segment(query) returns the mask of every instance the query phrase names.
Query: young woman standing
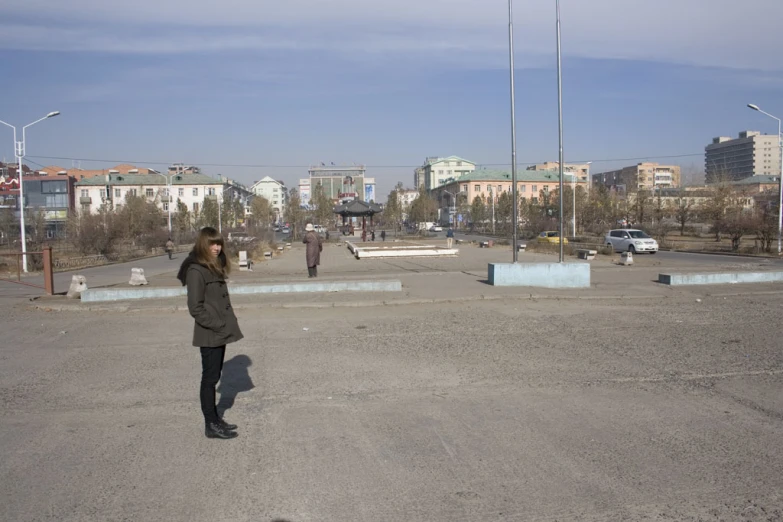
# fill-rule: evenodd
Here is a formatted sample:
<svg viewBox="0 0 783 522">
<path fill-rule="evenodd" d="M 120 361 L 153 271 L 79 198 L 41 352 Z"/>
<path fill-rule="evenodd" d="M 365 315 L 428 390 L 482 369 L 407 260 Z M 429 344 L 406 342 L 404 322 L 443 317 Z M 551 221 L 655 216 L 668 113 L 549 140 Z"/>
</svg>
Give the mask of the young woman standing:
<svg viewBox="0 0 783 522">
<path fill-rule="evenodd" d="M 229 439 L 237 437 L 236 425 L 226 423 L 217 413 L 215 388 L 220 378 L 227 344 L 239 341 L 243 336 L 231 305 L 226 281 L 226 277 L 230 270 L 230 262 L 223 251 L 224 239 L 218 231 L 211 227 L 205 227 L 200 231 L 193 249 L 181 266 L 177 276 L 183 285 L 187 285 L 187 299 L 190 315 L 195 319 L 193 345 L 200 348 L 202 363 L 202 375 L 200 391 L 201 407 L 205 422 L 205 435 L 209 438 Z"/>
</svg>

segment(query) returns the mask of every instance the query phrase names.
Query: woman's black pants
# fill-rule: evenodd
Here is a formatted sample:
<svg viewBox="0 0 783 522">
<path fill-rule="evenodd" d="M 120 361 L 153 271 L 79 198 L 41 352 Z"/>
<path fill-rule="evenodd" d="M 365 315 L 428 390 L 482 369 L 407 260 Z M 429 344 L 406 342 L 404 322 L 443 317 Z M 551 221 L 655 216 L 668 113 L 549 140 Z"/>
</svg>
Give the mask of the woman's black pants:
<svg viewBox="0 0 783 522">
<path fill-rule="evenodd" d="M 225 353 L 225 345 L 218 347 L 201 347 L 202 367 L 202 376 L 200 390 L 200 399 L 202 411 L 206 424 L 218 422 L 219 418 L 216 408 L 216 387 L 221 375 Z"/>
</svg>

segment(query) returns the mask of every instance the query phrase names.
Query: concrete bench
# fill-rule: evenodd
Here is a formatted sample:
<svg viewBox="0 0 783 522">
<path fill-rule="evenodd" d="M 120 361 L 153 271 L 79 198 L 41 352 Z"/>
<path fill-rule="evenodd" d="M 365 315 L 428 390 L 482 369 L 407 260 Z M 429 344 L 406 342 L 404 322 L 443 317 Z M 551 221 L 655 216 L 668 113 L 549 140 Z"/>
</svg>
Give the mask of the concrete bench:
<svg viewBox="0 0 783 522">
<path fill-rule="evenodd" d="M 519 243 L 517 246 L 518 251 L 521 252 L 525 252 L 526 250 L 526 244 L 524 243 Z"/>
<path fill-rule="evenodd" d="M 479 243 L 479 247 L 482 248 L 489 248 L 493 246 L 494 245 L 494 241 L 493 240 L 490 240 L 486 241 L 482 241 Z"/>
<path fill-rule="evenodd" d="M 459 245 L 460 244 L 462 244 L 466 241 L 462 239 L 455 239 L 455 243 Z"/>
<path fill-rule="evenodd" d="M 579 259 L 592 260 L 596 259 L 597 252 L 596 250 L 588 249 L 579 249 L 578 248 L 577 253 Z"/>
<path fill-rule="evenodd" d="M 264 253 L 264 258 L 267 259 L 272 259 L 273 252 L 271 251 L 267 251 L 265 252 Z"/>
</svg>

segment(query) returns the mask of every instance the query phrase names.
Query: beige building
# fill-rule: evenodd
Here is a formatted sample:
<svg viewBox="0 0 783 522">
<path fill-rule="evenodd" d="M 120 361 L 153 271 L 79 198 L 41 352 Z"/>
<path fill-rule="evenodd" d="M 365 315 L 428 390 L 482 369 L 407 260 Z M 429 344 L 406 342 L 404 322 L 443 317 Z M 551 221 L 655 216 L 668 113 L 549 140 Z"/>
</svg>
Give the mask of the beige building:
<svg viewBox="0 0 783 522">
<path fill-rule="evenodd" d="M 757 175 L 776 175 L 780 173 L 780 160 L 779 137 L 775 135 L 763 135 L 757 131 L 744 131 L 739 133 L 738 138 L 720 137 L 714 138 L 711 144 L 705 146 L 705 163 L 706 183 L 712 183 L 723 180 L 728 181 L 741 179 Z"/>
<path fill-rule="evenodd" d="M 441 220 L 443 224 L 449 223 L 449 214 L 455 212 L 457 207 L 464 204 L 470 205 L 477 196 L 481 197 L 490 202 L 494 199 L 496 203 L 502 193 L 511 192 L 513 186 L 510 172 L 480 169 L 466 174 L 455 180 L 450 181 L 431 191 L 431 195 L 439 202 Z M 559 188 L 559 171 L 532 171 L 526 170 L 517 173 L 517 189 L 520 200 L 528 200 L 538 204 L 541 193 L 553 192 Z M 577 186 L 587 190 L 587 182 L 582 180 L 570 173 L 564 173 L 564 184 L 571 186 Z"/>
<path fill-rule="evenodd" d="M 563 168 L 564 172 L 575 174 L 580 182 L 584 182 L 588 186 L 590 182 L 590 163 L 580 164 L 573 164 L 565 163 Z M 533 171 L 559 171 L 559 162 L 555 161 L 545 162 L 545 163 L 528 166 L 526 170 Z"/>
<path fill-rule="evenodd" d="M 645 190 L 676 188 L 680 186 L 681 178 L 681 167 L 674 165 L 661 165 L 657 163 L 649 163 L 645 162 L 614 171 L 592 174 L 592 187 L 602 185 L 620 194 Z"/>
</svg>

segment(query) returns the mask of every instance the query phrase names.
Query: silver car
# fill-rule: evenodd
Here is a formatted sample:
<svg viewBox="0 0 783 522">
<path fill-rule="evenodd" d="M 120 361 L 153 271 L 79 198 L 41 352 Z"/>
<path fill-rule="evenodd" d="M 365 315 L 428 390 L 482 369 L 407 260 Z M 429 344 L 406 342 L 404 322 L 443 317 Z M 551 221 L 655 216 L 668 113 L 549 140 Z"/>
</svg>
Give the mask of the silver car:
<svg viewBox="0 0 783 522">
<path fill-rule="evenodd" d="M 607 247 L 611 247 L 615 252 L 628 252 L 635 253 L 648 252 L 655 255 L 659 248 L 657 241 L 641 230 L 635 229 L 618 229 L 609 231 L 605 238 L 605 243 Z"/>
</svg>

